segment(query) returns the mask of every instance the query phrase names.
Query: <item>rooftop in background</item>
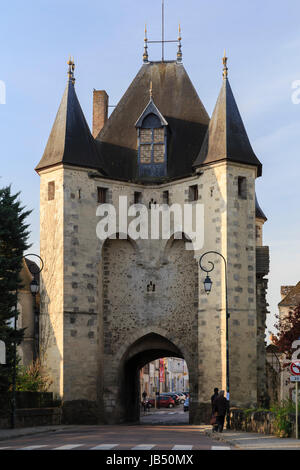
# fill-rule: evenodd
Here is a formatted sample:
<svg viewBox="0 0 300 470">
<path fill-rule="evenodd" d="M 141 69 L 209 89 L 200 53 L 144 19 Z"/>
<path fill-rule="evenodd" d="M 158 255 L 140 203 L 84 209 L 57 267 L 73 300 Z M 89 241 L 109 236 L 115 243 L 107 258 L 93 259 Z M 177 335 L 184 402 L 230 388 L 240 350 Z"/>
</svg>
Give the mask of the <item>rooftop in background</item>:
<svg viewBox="0 0 300 470">
<path fill-rule="evenodd" d="M 278 305 L 278 306 L 282 306 L 295 307 L 299 305 L 300 305 L 300 280 L 294 287 L 288 286 L 287 293 L 287 294 L 281 301 Z"/>
</svg>

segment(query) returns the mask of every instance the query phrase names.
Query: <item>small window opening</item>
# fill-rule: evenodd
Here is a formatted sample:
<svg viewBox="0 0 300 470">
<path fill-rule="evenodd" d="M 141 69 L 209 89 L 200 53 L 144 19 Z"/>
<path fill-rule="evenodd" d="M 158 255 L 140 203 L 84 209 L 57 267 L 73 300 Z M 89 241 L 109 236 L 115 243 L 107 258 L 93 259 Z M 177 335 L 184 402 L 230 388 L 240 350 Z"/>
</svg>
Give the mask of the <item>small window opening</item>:
<svg viewBox="0 0 300 470">
<path fill-rule="evenodd" d="M 163 191 L 163 204 L 168 204 L 169 206 L 169 191 Z"/>
<path fill-rule="evenodd" d="M 246 177 L 243 177 L 239 176 L 238 179 L 238 196 L 242 199 L 246 199 L 247 197 L 247 181 Z"/>
<path fill-rule="evenodd" d="M 48 200 L 54 200 L 55 198 L 55 181 L 52 181 L 48 183 Z"/>
<path fill-rule="evenodd" d="M 142 193 L 137 191 L 135 191 L 134 194 L 134 204 L 138 204 L 142 202 Z"/>
<path fill-rule="evenodd" d="M 99 187 L 97 189 L 97 197 L 98 203 L 106 203 L 107 201 L 107 188 Z"/>
<path fill-rule="evenodd" d="M 198 199 L 198 185 L 193 185 L 189 187 L 189 200 L 190 202 L 199 200 Z"/>
</svg>

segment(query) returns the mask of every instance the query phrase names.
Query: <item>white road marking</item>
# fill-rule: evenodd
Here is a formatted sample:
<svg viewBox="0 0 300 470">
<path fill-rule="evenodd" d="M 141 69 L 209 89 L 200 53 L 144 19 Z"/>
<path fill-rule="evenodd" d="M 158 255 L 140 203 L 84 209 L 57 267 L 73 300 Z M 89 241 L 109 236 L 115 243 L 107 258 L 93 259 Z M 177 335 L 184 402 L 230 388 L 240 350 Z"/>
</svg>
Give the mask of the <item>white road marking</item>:
<svg viewBox="0 0 300 470">
<path fill-rule="evenodd" d="M 92 447 L 91 450 L 108 450 L 113 449 L 113 448 L 118 446 L 120 444 L 102 444 L 95 447 Z"/>
<path fill-rule="evenodd" d="M 68 445 L 64 445 L 59 447 L 54 448 L 54 450 L 71 450 L 71 449 L 79 447 L 83 445 L 84 444 L 75 444 L 71 445 L 72 444 Z"/>
<path fill-rule="evenodd" d="M 131 450 L 150 450 L 156 445 L 154 444 L 141 444 L 139 445 L 138 445 L 132 448 Z"/>
<path fill-rule="evenodd" d="M 172 449 L 173 450 L 192 450 L 193 446 L 194 445 L 174 445 Z"/>
<path fill-rule="evenodd" d="M 10 449 L 12 447 L 8 446 L 10 447 L 0 447 L 0 450 Z"/>
<path fill-rule="evenodd" d="M 231 449 L 230 447 L 222 446 L 213 446 L 212 445 L 211 450 L 231 450 Z"/>
<path fill-rule="evenodd" d="M 35 445 L 31 446 L 28 446 L 17 449 L 18 450 L 33 450 L 45 447 L 47 447 L 47 445 Z"/>
</svg>

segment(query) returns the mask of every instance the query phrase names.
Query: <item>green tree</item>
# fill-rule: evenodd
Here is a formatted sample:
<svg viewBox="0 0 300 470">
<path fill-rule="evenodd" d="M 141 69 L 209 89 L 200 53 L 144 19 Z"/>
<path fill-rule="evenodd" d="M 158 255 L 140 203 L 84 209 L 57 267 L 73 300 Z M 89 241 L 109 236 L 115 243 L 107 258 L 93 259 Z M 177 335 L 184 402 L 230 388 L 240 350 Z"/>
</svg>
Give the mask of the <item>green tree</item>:
<svg viewBox="0 0 300 470">
<path fill-rule="evenodd" d="M 17 308 L 17 300 L 18 290 L 22 287 L 21 283 L 20 274 L 22 267 L 24 251 L 28 249 L 30 245 L 28 243 L 29 232 L 25 220 L 32 211 L 25 211 L 20 202 L 19 197 L 20 193 L 12 194 L 10 186 L 0 189 L 0 339 L 5 342 L 6 348 L 6 365 L 0 366 L 0 394 L 8 391 L 13 379 L 14 363 L 14 350 L 15 344 L 20 344 L 24 335 L 24 329 L 14 330 L 14 316 L 18 315 Z"/>
</svg>

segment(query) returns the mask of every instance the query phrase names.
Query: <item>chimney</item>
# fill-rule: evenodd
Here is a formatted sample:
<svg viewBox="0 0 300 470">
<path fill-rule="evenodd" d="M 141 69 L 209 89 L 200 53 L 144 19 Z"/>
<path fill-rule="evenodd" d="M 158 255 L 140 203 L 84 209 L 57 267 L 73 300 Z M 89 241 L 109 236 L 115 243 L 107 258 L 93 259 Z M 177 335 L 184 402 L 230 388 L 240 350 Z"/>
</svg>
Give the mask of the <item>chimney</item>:
<svg viewBox="0 0 300 470">
<path fill-rule="evenodd" d="M 108 96 L 105 90 L 95 90 L 94 88 L 93 95 L 93 129 L 92 133 L 94 138 L 96 138 L 106 122 L 108 117 Z"/>
</svg>

